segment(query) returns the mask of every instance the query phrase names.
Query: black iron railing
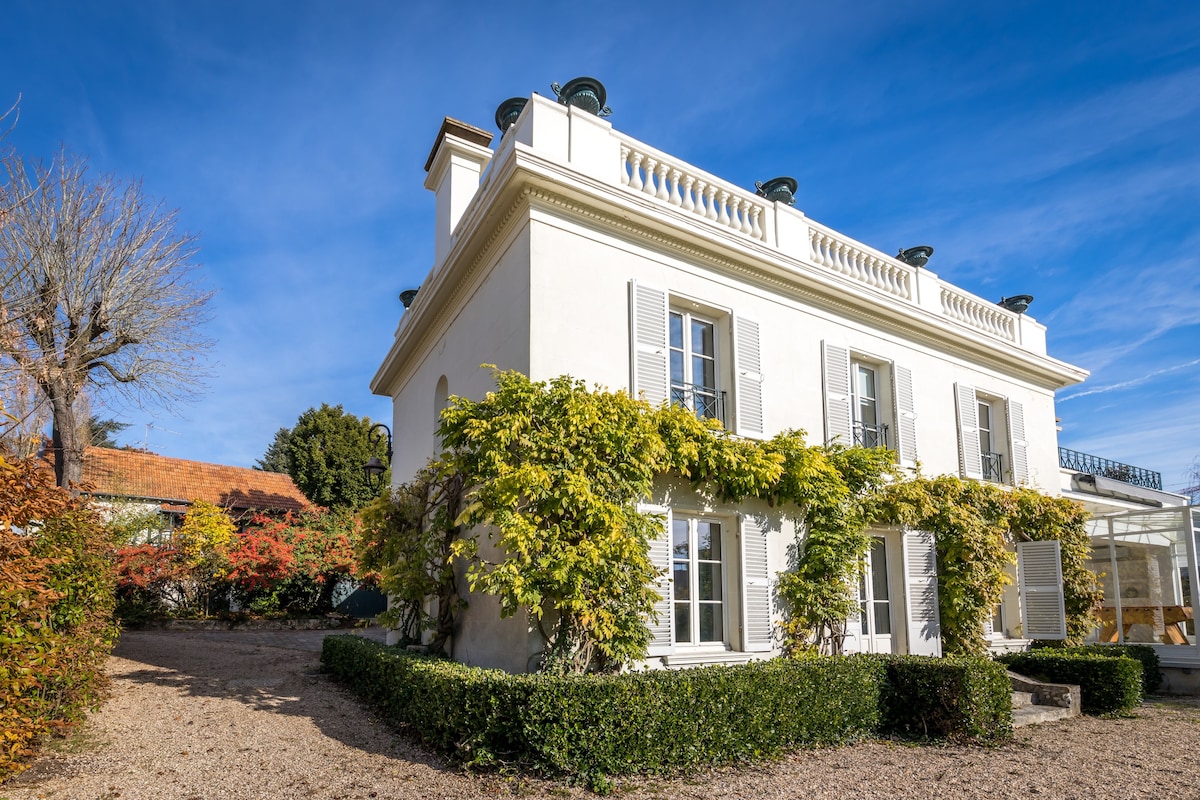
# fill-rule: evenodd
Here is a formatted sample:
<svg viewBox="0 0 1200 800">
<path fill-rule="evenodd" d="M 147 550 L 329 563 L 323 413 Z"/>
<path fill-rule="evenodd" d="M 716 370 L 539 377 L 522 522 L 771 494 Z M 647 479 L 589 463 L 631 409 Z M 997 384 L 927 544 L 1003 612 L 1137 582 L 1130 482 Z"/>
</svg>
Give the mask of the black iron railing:
<svg viewBox="0 0 1200 800">
<path fill-rule="evenodd" d="M 871 448 L 878 447 L 888 447 L 888 428 L 887 424 L 871 425 L 860 422 L 855 422 L 853 432 L 854 444 L 860 446 Z"/>
<path fill-rule="evenodd" d="M 1158 490 L 1162 489 L 1161 473 L 1098 457 L 1059 446 L 1059 455 L 1060 467 L 1124 482 L 1128 484 Z"/>
<path fill-rule="evenodd" d="M 728 427 L 728 422 L 726 414 L 726 393 L 713 388 L 695 384 L 671 384 L 671 400 L 672 404 L 693 410 L 699 418 L 713 418 L 721 422 L 723 426 Z"/>
<path fill-rule="evenodd" d="M 996 482 L 1003 482 L 1003 477 L 1002 454 L 991 452 L 981 452 L 981 458 L 982 472 L 984 480 Z"/>
</svg>

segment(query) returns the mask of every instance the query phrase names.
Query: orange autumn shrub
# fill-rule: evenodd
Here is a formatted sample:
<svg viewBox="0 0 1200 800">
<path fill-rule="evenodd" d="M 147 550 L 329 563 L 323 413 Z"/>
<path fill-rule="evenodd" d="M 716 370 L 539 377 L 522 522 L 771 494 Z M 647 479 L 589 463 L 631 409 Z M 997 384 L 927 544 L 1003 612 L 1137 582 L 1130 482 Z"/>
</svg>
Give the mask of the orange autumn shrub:
<svg viewBox="0 0 1200 800">
<path fill-rule="evenodd" d="M 99 517 L 82 502 L 53 485 L 53 477 L 32 459 L 13 463 L 0 461 L 0 781 L 22 769 L 38 744 L 48 736 L 64 732 L 98 702 L 104 684 L 103 663 L 116 641 L 116 629 L 112 617 L 114 602 L 114 575 L 110 558 L 111 542 Z"/>
</svg>

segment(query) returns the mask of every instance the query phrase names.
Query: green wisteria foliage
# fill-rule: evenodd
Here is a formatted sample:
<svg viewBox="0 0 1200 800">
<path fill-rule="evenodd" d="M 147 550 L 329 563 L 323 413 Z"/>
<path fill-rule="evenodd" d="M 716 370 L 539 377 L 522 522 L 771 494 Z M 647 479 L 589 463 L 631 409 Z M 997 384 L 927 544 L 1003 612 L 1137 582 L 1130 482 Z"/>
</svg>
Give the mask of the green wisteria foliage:
<svg viewBox="0 0 1200 800">
<path fill-rule="evenodd" d="M 1050 497 L 1024 486 L 1012 489 L 950 476 L 929 479 L 921 478 L 889 485 L 880 494 L 876 515 L 880 521 L 933 532 L 937 551 L 939 606 L 943 649 L 947 654 L 979 654 L 987 652 L 982 630 L 1010 580 L 1007 570 L 1015 560 L 1015 544 L 1021 541 L 1058 539 L 1061 546 L 1068 639 L 1061 644 L 1078 645 L 1095 625 L 1092 613 L 1101 598 L 1095 574 L 1084 566 L 1091 550 L 1085 526 L 1087 515 L 1080 505 L 1067 499 Z"/>
<path fill-rule="evenodd" d="M 661 598 L 653 588 L 659 573 L 649 558 L 649 541 L 663 534 L 662 518 L 639 511 L 659 476 L 677 476 L 712 504 L 760 499 L 794 520 L 796 532 L 792 568 L 779 575 L 778 592 L 788 610 L 782 642 L 788 652 L 840 652 L 845 619 L 858 612 L 855 588 L 870 542 L 867 527 L 881 521 L 935 531 L 940 561 L 955 562 L 946 570 L 942 620 L 955 652 L 974 650 L 968 627 L 1003 588 L 1006 534 L 996 533 L 999 517 L 992 491 L 969 489 L 935 492 L 936 481 L 899 482 L 889 450 L 805 444 L 803 431 L 787 431 L 765 441 L 744 440 L 680 407 L 659 407 L 564 376 L 537 383 L 516 372 L 495 371 L 497 389 L 478 402 L 455 396 L 442 414 L 439 434 L 445 451 L 411 482 L 367 510 L 364 567 L 381 572 L 405 634 L 415 640 L 432 628 L 438 649 L 451 632 L 461 603 L 454 591 L 455 562 L 462 561 L 470 590 L 496 596 L 504 617 L 524 613 L 543 636 L 542 671 L 562 673 L 612 669 L 645 657 L 649 634 L 645 622 Z M 1022 506 L 1021 528 L 1039 528 L 1045 510 L 1032 492 Z M 1076 530 L 1067 506 L 1055 506 L 1058 533 Z M 437 620 L 426 610 L 436 596 Z"/>
<path fill-rule="evenodd" d="M 440 652 L 453 633 L 458 613 L 465 603 L 456 590 L 455 564 L 473 557 L 473 540 L 463 538 L 457 519 L 461 511 L 463 477 L 443 461 L 433 461 L 408 483 L 371 502 L 361 512 L 363 527 L 357 554 L 363 572 L 378 574 L 379 586 L 390 598 L 389 609 L 380 616 L 380 621 L 399 632 L 400 642 L 406 645 L 425 644 L 430 652 Z"/>
</svg>

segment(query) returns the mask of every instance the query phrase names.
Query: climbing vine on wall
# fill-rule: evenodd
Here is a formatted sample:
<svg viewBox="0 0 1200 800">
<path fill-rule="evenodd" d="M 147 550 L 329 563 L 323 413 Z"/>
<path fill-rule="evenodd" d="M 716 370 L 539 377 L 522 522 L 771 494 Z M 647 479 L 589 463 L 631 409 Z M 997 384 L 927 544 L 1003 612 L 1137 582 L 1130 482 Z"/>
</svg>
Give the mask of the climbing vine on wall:
<svg viewBox="0 0 1200 800">
<path fill-rule="evenodd" d="M 409 483 L 367 510 L 362 567 L 383 573 L 383 588 L 393 594 L 396 623 L 413 642 L 433 629 L 439 646 L 451 634 L 460 601 L 454 591 L 455 559 L 464 563 L 470 590 L 497 596 L 504 616 L 524 611 L 543 636 L 542 670 L 564 673 L 611 668 L 644 658 L 649 634 L 644 622 L 660 597 L 653 589 L 657 571 L 648 556 L 649 542 L 662 533 L 662 519 L 639 511 L 660 475 L 679 475 L 712 504 L 760 499 L 782 510 L 797 523 L 790 568 L 778 576 L 778 591 L 787 608 L 783 645 L 790 652 L 840 652 L 845 620 L 858 612 L 856 586 L 870 543 L 867 527 L 879 522 L 934 531 L 938 546 L 946 652 L 976 652 L 982 645 L 982 622 L 1001 596 L 1013 537 L 1072 537 L 1083 528 L 1069 507 L 1026 489 L 1010 494 L 996 487 L 949 478 L 899 481 L 889 450 L 806 444 L 803 431 L 787 431 L 765 441 L 741 439 L 682 407 L 654 408 L 623 393 L 591 388 L 568 376 L 537 383 L 516 372 L 496 371 L 497 388 L 480 401 L 452 397 L 438 430 L 445 452 Z M 439 619 L 431 619 L 428 600 L 435 596 Z M 1069 609 L 1086 605 L 1083 595 Z M 493 541 L 483 548 L 480 534 Z"/>
<path fill-rule="evenodd" d="M 1101 598 L 1095 576 L 1085 565 L 1090 549 L 1085 527 L 1086 513 L 1079 504 L 1022 487 L 1013 489 L 950 476 L 919 478 L 888 485 L 880 492 L 875 513 L 877 521 L 933 532 L 937 550 L 939 605 L 943 650 L 948 654 L 985 653 L 984 627 L 1011 579 L 1006 571 L 1015 560 L 1014 545 L 1020 541 L 1057 539 L 1061 543 L 1068 639 L 1065 644 L 1079 644 L 1094 625 L 1092 611 Z"/>
<path fill-rule="evenodd" d="M 367 505 L 361 513 L 363 526 L 358 551 L 359 569 L 379 575 L 379 587 L 390 597 L 389 609 L 380 616 L 380 622 L 399 632 L 400 644 L 411 645 L 423 643 L 428 631 L 433 634 L 425 644 L 429 652 L 440 653 L 454 631 L 458 613 L 465 604 L 458 594 L 455 573 L 456 562 L 469 560 L 474 554 L 473 541 L 464 539 L 457 520 L 463 500 L 463 477 L 443 461 L 432 461 L 409 482 Z"/>
</svg>

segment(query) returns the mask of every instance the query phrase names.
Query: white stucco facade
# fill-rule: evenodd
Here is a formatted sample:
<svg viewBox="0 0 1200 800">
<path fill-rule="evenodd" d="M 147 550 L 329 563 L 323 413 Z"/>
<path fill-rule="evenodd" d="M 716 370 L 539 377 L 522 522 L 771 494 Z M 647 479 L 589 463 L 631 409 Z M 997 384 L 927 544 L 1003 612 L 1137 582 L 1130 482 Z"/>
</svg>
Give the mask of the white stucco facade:
<svg viewBox="0 0 1200 800">
<path fill-rule="evenodd" d="M 435 262 L 370 387 L 394 400 L 394 480 L 405 481 L 435 452 L 436 415 L 448 394 L 479 398 L 494 385 L 486 363 L 544 380 L 564 374 L 664 403 L 669 397 L 710 406 L 736 434 L 762 439 L 788 429 L 804 429 L 810 441 L 879 437 L 898 452 L 902 464 L 926 475 L 960 474 L 1010 484 L 1027 484 L 1056 495 L 1061 485 L 1054 406 L 1055 390 L 1082 381 L 1087 372 L 1046 355 L 1045 327 L 810 220 L 799 210 L 755 195 L 621 134 L 605 120 L 535 95 L 492 152 L 484 144 L 488 133 L 448 120 L 431 154 L 428 187 L 437 193 Z M 719 638 L 710 626 L 704 644 L 656 640 L 655 657 L 667 666 L 768 656 L 774 645 L 755 639 L 761 605 L 755 575 L 786 570 L 795 536 L 790 522 L 765 507 L 712 508 L 666 483 L 648 502 L 689 525 L 692 546 L 719 529 L 723 589 Z M 877 587 L 891 638 L 858 631 L 849 647 L 886 646 L 898 652 L 930 652 L 927 612 L 929 573 L 921 574 L 924 552 L 916 532 L 880 530 L 877 558 L 888 562 Z M 472 597 L 453 655 L 470 663 L 523 671 L 538 650 L 525 619 L 499 620 L 488 600 Z M 672 352 L 705 378 L 682 381 L 672 371 Z M 747 550 L 748 532 L 762 534 L 763 552 Z M 980 428 L 987 425 L 991 451 L 982 450 Z M 865 423 L 859 413 L 868 408 L 876 417 Z M 777 614 L 768 589 L 767 613 Z M 686 328 L 681 348 L 672 337 Z"/>
</svg>

